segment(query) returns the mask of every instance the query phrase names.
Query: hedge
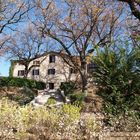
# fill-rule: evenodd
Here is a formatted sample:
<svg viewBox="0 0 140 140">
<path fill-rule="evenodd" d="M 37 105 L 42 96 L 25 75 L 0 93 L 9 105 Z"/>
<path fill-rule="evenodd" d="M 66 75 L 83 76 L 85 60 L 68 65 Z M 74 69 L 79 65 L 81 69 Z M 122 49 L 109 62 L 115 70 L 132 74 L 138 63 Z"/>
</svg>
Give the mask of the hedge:
<svg viewBox="0 0 140 140">
<path fill-rule="evenodd" d="M 6 86 L 10 86 L 23 87 L 25 86 L 26 87 L 33 89 L 33 88 L 36 89 L 40 90 L 45 88 L 46 86 L 46 84 L 44 82 L 32 80 L 23 78 L 9 77 L 0 77 L 0 87 Z"/>
</svg>

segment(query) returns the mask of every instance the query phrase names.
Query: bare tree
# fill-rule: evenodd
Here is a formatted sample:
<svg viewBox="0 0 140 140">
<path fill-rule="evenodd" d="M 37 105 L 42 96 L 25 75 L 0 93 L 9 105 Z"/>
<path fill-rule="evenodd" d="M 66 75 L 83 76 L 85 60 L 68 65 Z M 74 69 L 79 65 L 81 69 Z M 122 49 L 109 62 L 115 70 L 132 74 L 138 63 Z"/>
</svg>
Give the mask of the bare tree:
<svg viewBox="0 0 140 140">
<path fill-rule="evenodd" d="M 128 4 L 130 8 L 133 15 L 140 21 L 140 0 L 117 0 Z"/>
<path fill-rule="evenodd" d="M 105 0 L 74 0 L 76 1 L 71 0 L 67 0 L 63 1 L 58 4 L 56 1 L 52 0 L 52 1 L 47 0 L 42 2 L 37 0 L 36 4 L 38 13 L 36 13 L 36 18 L 33 22 L 41 33 L 43 33 L 45 37 L 49 37 L 55 41 L 64 49 L 67 54 L 67 58 L 69 58 L 68 64 L 69 64 L 75 68 L 79 73 L 81 78 L 82 84 L 82 91 L 85 91 L 87 82 L 87 77 L 86 68 L 87 62 L 86 58 L 94 51 L 94 47 L 99 46 L 103 46 L 106 44 L 110 44 L 113 39 L 113 36 L 115 33 L 116 28 L 119 23 L 119 18 L 121 14 L 121 12 L 120 8 L 115 12 L 116 9 L 114 9 L 107 7 L 105 2 L 103 1 Z M 78 56 L 79 60 L 78 58 L 76 62 L 73 58 L 74 55 Z M 118 15 L 114 13 L 120 13 Z M 61 3 L 61 7 L 59 6 Z"/>
<path fill-rule="evenodd" d="M 28 0 L 0 0 L 0 49 L 2 49 L 3 46 L 10 37 L 10 35 L 11 31 L 15 30 L 15 29 L 17 26 L 19 22 L 23 21 L 23 20 L 25 17 L 26 13 L 32 9 L 33 7 L 32 2 Z M 4 49 L 2 50 L 3 52 L 4 50 Z"/>
<path fill-rule="evenodd" d="M 28 77 L 27 76 L 31 68 L 30 66 L 29 68 L 29 63 L 39 57 L 45 52 L 47 51 L 47 45 L 46 47 L 47 42 L 45 40 L 42 36 L 42 35 L 37 32 L 35 28 L 31 25 L 29 25 L 28 28 L 21 31 L 17 31 L 6 44 L 8 46 L 6 46 L 9 59 L 10 58 L 14 58 L 12 59 L 20 60 L 20 61 L 25 67 L 25 73 L 24 77 Z"/>
<path fill-rule="evenodd" d="M 119 4 L 121 4 L 122 5 L 124 10 L 123 13 L 124 13 L 122 17 L 123 18 L 124 18 L 126 22 L 125 29 L 127 29 L 127 31 L 128 31 L 126 35 L 128 38 L 128 40 L 131 40 L 134 46 L 138 46 L 139 45 L 140 29 L 140 0 L 113 0 L 110 2 L 114 2 L 116 5 L 117 6 L 119 7 L 118 3 Z M 109 5 L 110 1 L 108 0 L 106 0 L 108 3 Z"/>
</svg>

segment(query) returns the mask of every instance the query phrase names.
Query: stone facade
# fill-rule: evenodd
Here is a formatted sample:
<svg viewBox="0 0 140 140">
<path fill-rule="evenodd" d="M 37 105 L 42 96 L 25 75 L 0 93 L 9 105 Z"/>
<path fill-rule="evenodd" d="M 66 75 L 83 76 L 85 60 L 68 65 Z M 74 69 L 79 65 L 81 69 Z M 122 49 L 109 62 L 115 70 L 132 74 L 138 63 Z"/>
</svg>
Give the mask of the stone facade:
<svg viewBox="0 0 140 140">
<path fill-rule="evenodd" d="M 74 81 L 79 78 L 78 74 L 74 73 L 71 73 L 71 69 L 68 64 L 66 64 L 62 58 L 57 54 L 55 52 L 51 52 L 44 55 L 30 62 L 29 67 L 30 68 L 31 68 L 28 74 L 27 78 L 36 80 L 45 82 L 46 84 L 46 88 L 49 89 L 58 89 L 62 82 L 70 81 L 68 80 Z M 14 66 L 13 73 L 13 77 L 24 77 L 24 74 L 25 66 L 20 63 L 20 61 L 18 62 L 17 60 L 17 62 Z"/>
</svg>

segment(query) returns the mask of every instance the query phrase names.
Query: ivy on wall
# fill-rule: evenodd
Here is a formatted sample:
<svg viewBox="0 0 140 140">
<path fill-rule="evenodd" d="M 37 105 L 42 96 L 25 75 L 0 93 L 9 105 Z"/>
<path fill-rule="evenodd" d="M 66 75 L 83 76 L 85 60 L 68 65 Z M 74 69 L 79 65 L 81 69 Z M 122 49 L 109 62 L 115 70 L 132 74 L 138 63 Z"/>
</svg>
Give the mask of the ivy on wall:
<svg viewBox="0 0 140 140">
<path fill-rule="evenodd" d="M 13 73 L 16 62 L 12 60 L 11 61 L 11 65 L 9 69 L 9 77 L 13 77 Z"/>
</svg>

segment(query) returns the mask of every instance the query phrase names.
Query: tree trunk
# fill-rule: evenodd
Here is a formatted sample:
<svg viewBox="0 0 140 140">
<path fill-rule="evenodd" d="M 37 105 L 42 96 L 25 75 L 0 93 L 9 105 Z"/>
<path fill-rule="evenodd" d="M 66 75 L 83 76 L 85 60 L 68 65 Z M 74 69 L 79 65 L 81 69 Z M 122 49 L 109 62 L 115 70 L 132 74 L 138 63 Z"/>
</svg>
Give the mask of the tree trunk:
<svg viewBox="0 0 140 140">
<path fill-rule="evenodd" d="M 86 75 L 82 74 L 81 75 L 82 88 L 82 92 L 84 93 L 87 89 L 87 82 Z"/>
<path fill-rule="evenodd" d="M 87 74 L 86 67 L 87 63 L 84 61 L 82 62 L 81 63 L 81 68 L 80 72 L 81 80 L 82 86 L 81 84 L 82 88 L 82 92 L 84 93 L 87 89 Z"/>
<path fill-rule="evenodd" d="M 28 68 L 28 64 L 25 64 L 25 67 L 24 78 L 27 78 L 29 72 Z"/>
</svg>

